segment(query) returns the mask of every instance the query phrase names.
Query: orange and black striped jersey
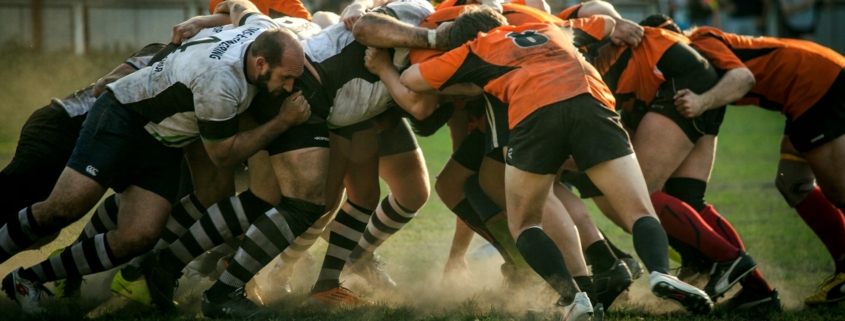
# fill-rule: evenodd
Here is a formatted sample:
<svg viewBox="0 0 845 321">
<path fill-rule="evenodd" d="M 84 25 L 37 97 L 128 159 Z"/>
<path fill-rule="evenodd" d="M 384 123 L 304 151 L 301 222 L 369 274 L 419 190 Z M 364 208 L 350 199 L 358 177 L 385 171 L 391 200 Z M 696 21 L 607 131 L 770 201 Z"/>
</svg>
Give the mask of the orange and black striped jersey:
<svg viewBox="0 0 845 321">
<path fill-rule="evenodd" d="M 274 18 L 281 16 L 287 16 L 305 19 L 311 22 L 312 18 L 311 15 L 299 0 L 250 0 L 262 13 L 271 17 Z M 209 12 L 213 13 L 215 9 L 223 0 L 209 0 Z"/>
<path fill-rule="evenodd" d="M 662 29 L 645 27 L 643 39 L 640 45 L 634 48 L 630 47 L 618 47 L 609 43 L 597 49 L 597 55 L 592 59 L 592 63 L 602 76 L 603 80 L 615 95 L 618 103 L 617 108 L 630 110 L 634 102 L 633 98 L 648 105 L 652 102 L 660 86 L 666 79 L 657 65 L 664 53 L 671 47 L 677 43 L 687 43 L 688 39 L 676 33 Z"/>
<path fill-rule="evenodd" d="M 580 45 L 585 43 L 589 43 L 601 40 L 604 33 L 605 22 L 603 18 L 598 16 L 580 19 L 568 20 L 563 20 L 545 12 L 537 9 L 517 4 L 503 4 L 503 14 L 506 18 L 509 24 L 516 26 L 531 23 L 551 23 L 560 26 L 573 28 L 574 41 Z M 421 27 L 432 29 L 436 29 L 438 25 L 445 22 L 454 21 L 465 9 L 461 6 L 452 6 L 439 9 L 425 19 L 420 24 Z M 419 63 L 440 55 L 445 52 L 439 50 L 415 48 L 410 50 L 410 57 L 411 63 Z"/>
<path fill-rule="evenodd" d="M 574 47 L 570 36 L 553 24 L 537 23 L 518 26 L 503 26 L 486 33 L 480 33 L 476 39 L 439 57 L 421 63 L 419 67 L 422 76 L 433 88 L 442 89 L 458 83 L 473 83 L 484 89 L 485 93 L 508 105 L 509 128 L 512 128 L 530 114 L 540 108 L 584 94 L 589 94 L 611 109 L 616 104 L 613 95 L 601 79 L 599 74 Z"/>
<path fill-rule="evenodd" d="M 792 120 L 796 119 L 817 102 L 827 92 L 834 81 L 840 74 L 845 66 L 845 57 L 826 47 L 807 41 L 766 37 L 747 37 L 729 33 L 710 27 L 703 27 L 696 30 L 690 35 L 691 45 L 703 55 L 709 59 L 716 68 L 727 70 L 742 67 L 748 67 L 755 76 L 756 84 L 745 97 L 739 101 L 737 105 L 754 105 L 781 112 Z"/>
</svg>

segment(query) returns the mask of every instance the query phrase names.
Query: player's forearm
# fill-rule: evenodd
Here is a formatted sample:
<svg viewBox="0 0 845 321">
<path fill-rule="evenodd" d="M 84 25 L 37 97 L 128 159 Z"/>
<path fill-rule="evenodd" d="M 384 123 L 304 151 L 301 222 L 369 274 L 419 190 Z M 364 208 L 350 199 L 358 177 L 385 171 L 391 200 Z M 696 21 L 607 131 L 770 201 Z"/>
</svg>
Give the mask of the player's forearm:
<svg viewBox="0 0 845 321">
<path fill-rule="evenodd" d="M 599 0 L 595 0 L 584 3 L 578 11 L 578 18 L 589 17 L 595 15 L 601 14 L 610 16 L 616 19 L 622 19 L 621 15 L 616 11 L 612 4 L 604 1 Z"/>
<path fill-rule="evenodd" d="M 190 20 L 196 19 L 195 23 L 202 28 L 209 28 L 231 24 L 232 22 L 230 15 L 221 13 L 219 14 L 215 14 L 195 17 Z"/>
<path fill-rule="evenodd" d="M 428 48 L 428 29 L 417 27 L 400 21 L 385 15 L 374 13 L 370 13 L 361 17 L 355 24 L 352 30 L 354 36 L 357 41 L 367 46 L 379 48 L 392 48 L 396 47 L 419 48 Z"/>
<path fill-rule="evenodd" d="M 427 117 L 436 110 L 438 97 L 434 94 L 417 93 L 404 86 L 400 81 L 400 76 L 398 72 L 395 68 L 385 68 L 379 75 L 382 81 L 385 85 L 393 98 L 399 106 L 405 110 L 417 119 L 421 120 Z"/>
<path fill-rule="evenodd" d="M 713 88 L 702 94 L 703 98 L 707 99 L 708 103 L 706 110 L 716 109 L 736 101 L 745 96 L 752 87 L 756 84 L 756 80 L 750 70 L 746 68 L 735 68 L 726 73 Z"/>
<path fill-rule="evenodd" d="M 237 28 L 240 24 L 241 20 L 243 16 L 249 13 L 260 13 L 257 7 L 253 3 L 248 0 L 227 0 L 230 18 L 232 24 Z"/>
<path fill-rule="evenodd" d="M 219 143 L 229 145 L 213 152 L 209 149 L 209 154 L 214 164 L 220 167 L 232 167 L 245 161 L 250 157 L 255 154 L 280 135 L 290 128 L 290 125 L 276 118 L 251 130 L 240 132 L 226 141 Z"/>
</svg>

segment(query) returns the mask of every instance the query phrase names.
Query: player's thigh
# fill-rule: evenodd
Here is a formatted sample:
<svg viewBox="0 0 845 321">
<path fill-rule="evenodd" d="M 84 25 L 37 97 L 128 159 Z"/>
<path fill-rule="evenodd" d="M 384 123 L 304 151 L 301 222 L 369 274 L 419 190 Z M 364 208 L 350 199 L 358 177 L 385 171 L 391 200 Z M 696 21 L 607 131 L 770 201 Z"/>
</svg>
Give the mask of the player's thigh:
<svg viewBox="0 0 845 321">
<path fill-rule="evenodd" d="M 626 217 L 622 217 L 613 207 L 607 197 L 603 195 L 591 198 L 593 201 L 597 208 L 611 221 L 616 225 L 621 228 L 628 233 L 632 233 Z"/>
<path fill-rule="evenodd" d="M 647 184 L 649 193 L 659 190 L 672 173 L 678 168 L 693 148 L 694 145 L 679 127 L 669 118 L 657 113 L 649 112 L 643 118 L 638 127 L 632 142 L 644 177 Z"/>
<path fill-rule="evenodd" d="M 459 202 L 465 198 L 464 187 L 467 179 L 476 172 L 466 168 L 452 158 L 451 157 L 438 175 L 435 184 L 435 189 L 442 202 L 450 209 L 454 208 Z"/>
<path fill-rule="evenodd" d="M 271 163 L 280 188 L 281 194 L 293 198 L 301 199 L 310 202 L 320 204 L 325 203 L 325 195 L 326 181 L 329 169 L 329 148 L 323 147 L 308 147 L 270 156 Z"/>
<path fill-rule="evenodd" d="M 819 185 L 826 197 L 839 206 L 845 205 L 845 169 L 842 165 L 845 161 L 845 135 L 842 135 L 824 144 L 809 151 L 802 153 L 810 165 L 816 177 L 817 183 Z"/>
<path fill-rule="evenodd" d="M 629 231 L 637 219 L 646 216 L 656 217 L 647 188 L 635 156 L 631 154 L 626 156 L 603 162 L 586 170 L 587 175 L 604 194 L 612 207 L 621 217 L 624 222 L 624 228 Z"/>
<path fill-rule="evenodd" d="M 75 221 L 83 216 L 98 203 L 100 199 L 107 189 L 92 179 L 70 168 L 65 168 L 58 180 L 49 197 L 43 202 L 34 204 L 32 208 L 34 217 L 40 226 L 49 226 L 62 227 Z"/>
<path fill-rule="evenodd" d="M 508 218 L 508 223 L 512 234 L 516 238 L 524 230 L 533 226 L 540 226 L 541 224 L 547 198 L 555 175 L 546 175 L 530 173 L 511 166 L 506 166 L 505 173 L 505 188 Z"/>
<path fill-rule="evenodd" d="M 430 191 L 429 175 L 426 166 L 424 156 L 421 149 L 417 148 L 416 150 L 380 157 L 379 160 L 379 175 L 385 182 L 394 196 L 404 207 L 417 209 L 420 208 L 427 202 Z"/>
<path fill-rule="evenodd" d="M 375 208 L 379 201 L 380 197 L 380 189 L 378 177 L 379 170 L 377 137 L 374 129 L 370 128 L 358 131 L 352 136 L 348 167 L 343 181 L 347 191 L 347 198 L 354 203 L 366 208 Z"/>
<path fill-rule="evenodd" d="M 216 166 L 209 157 L 201 140 L 197 140 L 183 148 L 184 155 L 191 173 L 191 178 L 194 188 L 194 193 L 202 205 L 207 207 L 212 205 L 227 197 L 235 195 L 234 176 L 234 168 L 225 168 Z"/>
<path fill-rule="evenodd" d="M 343 182 L 349 165 L 349 153 L 351 149 L 351 140 L 344 137 L 334 132 L 330 132 L 330 146 L 329 165 L 326 183 L 326 204 L 328 208 L 332 208 L 339 207 L 341 199 L 343 198 L 344 186 Z"/>
<path fill-rule="evenodd" d="M 485 156 L 479 169 L 479 183 L 483 191 L 497 205 L 502 208 L 506 208 L 505 183 L 505 164 L 497 161 L 489 157 Z"/>
<path fill-rule="evenodd" d="M 119 257 L 141 254 L 151 249 L 160 236 L 171 210 L 171 205 L 170 201 L 155 193 L 133 185 L 126 188 L 121 195 L 121 200 L 118 214 L 117 229 L 114 233 L 109 234 L 108 241 L 114 254 Z"/>
<path fill-rule="evenodd" d="M 281 200 L 282 193 L 267 151 L 260 151 L 248 159 L 248 172 L 250 181 L 249 188 L 252 193 L 261 199 L 271 204 L 278 204 Z"/>
<path fill-rule="evenodd" d="M 717 140 L 717 136 L 711 135 L 703 135 L 696 143 L 692 150 L 687 156 L 678 168 L 672 175 L 672 177 L 681 177 L 697 179 L 705 182 L 709 181 L 715 159 Z"/>
</svg>

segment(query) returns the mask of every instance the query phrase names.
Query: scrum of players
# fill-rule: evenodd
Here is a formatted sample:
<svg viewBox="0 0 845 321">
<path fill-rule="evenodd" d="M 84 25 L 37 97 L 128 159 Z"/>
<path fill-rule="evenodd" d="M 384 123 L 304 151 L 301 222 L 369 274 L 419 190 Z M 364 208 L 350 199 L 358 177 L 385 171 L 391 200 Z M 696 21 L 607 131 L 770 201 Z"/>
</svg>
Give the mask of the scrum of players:
<svg viewBox="0 0 845 321">
<path fill-rule="evenodd" d="M 56 298 L 79 298 L 84 276 L 120 267 L 111 284 L 112 293 L 163 310 L 173 309 L 177 280 L 187 273 L 216 280 L 202 295 L 201 313 L 210 318 L 263 316 L 274 313 L 248 298 L 247 282 L 279 256 L 266 285 L 289 293 L 293 266 L 328 228 L 328 249 L 307 302 L 322 306 L 370 304 L 341 285 L 341 271 L 356 273 L 381 292 L 398 286 L 382 268 L 376 249 L 411 221 L 428 200 L 430 188 L 425 160 L 414 135 L 429 136 L 448 122 L 454 152 L 435 182 L 435 191 L 456 217 L 456 229 L 444 275 L 455 276 L 468 270 L 464 256 L 475 233 L 491 243 L 504 260 L 501 270 L 508 288 L 518 289 L 541 279 L 561 296 L 556 305 L 564 320 L 597 320 L 636 279 L 646 275 L 650 292 L 695 314 L 711 313 L 715 302 L 738 283 L 742 289 L 723 303 L 726 310 L 780 311 L 779 293 L 769 285 L 732 225 L 703 199 L 715 156 L 717 135 L 728 104 L 753 105 L 780 112 L 787 118 L 775 185 L 826 246 L 837 269 L 804 304 L 817 305 L 845 300 L 838 288 L 845 284 L 845 169 L 840 165 L 845 157 L 845 57 L 814 43 L 790 39 L 743 37 L 707 27 L 682 32 L 667 16 L 653 14 L 638 24 L 621 17 L 610 4 L 597 0 L 577 5 L 553 16 L 543 0 L 487 1 L 449 0 L 434 7 L 424 0 L 355 1 L 339 16 L 322 12 L 311 16 L 298 1 L 212 0 L 207 14 L 174 26 L 169 44 L 148 44 L 94 84 L 35 111 L 24 126 L 14 159 L 1 173 L 4 200 L 0 209 L 0 263 L 53 240 L 59 231 L 97 207 L 78 239 L 40 263 L 11 272 L 2 281 L 3 290 L 29 314 L 43 313 L 44 283 L 55 282 Z M 594 224 L 582 199 L 591 198 L 606 217 L 632 236 L 637 258 L 617 248 Z M 235 165 L 248 164 L 249 188 L 235 196 Z M 669 245 L 682 257 L 678 275 L 669 274 Z M 386 182 L 391 192 L 380 200 L 379 177 Z M 117 192 L 102 200 L 109 188 Z"/>
</svg>

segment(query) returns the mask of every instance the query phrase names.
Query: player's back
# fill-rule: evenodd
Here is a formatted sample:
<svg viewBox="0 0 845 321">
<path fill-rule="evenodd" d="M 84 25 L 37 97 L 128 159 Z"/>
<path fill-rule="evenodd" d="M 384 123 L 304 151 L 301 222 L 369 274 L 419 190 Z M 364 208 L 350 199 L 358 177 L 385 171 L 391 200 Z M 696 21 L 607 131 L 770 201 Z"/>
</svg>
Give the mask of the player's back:
<svg viewBox="0 0 845 321">
<path fill-rule="evenodd" d="M 734 59 L 721 57 L 718 51 L 708 47 L 714 45 L 711 41 L 718 41 L 726 45 L 741 62 L 751 70 L 757 82 L 751 90 L 755 95 L 739 101 L 739 104 L 752 104 L 771 109 L 778 110 L 795 118 L 805 111 L 822 97 L 845 67 L 845 57 L 826 47 L 808 41 L 767 37 L 749 37 L 728 33 L 709 27 L 702 27 L 694 31 L 690 36 L 693 46 L 711 59 Z"/>
</svg>

